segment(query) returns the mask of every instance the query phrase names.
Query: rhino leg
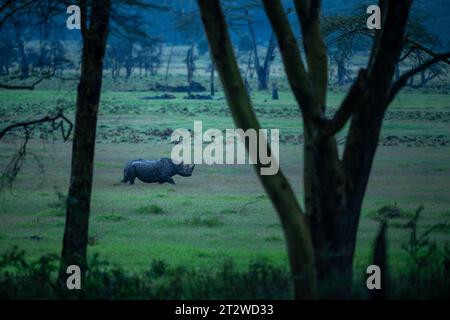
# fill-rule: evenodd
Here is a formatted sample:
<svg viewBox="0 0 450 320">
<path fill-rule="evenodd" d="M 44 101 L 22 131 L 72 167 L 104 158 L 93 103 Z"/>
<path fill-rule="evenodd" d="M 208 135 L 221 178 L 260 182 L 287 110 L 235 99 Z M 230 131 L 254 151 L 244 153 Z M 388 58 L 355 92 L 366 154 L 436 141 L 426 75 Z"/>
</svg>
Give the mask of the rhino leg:
<svg viewBox="0 0 450 320">
<path fill-rule="evenodd" d="M 170 177 L 165 177 L 162 179 L 162 183 L 166 182 L 172 184 L 176 185 L 174 184 L 176 184 L 174 180 Z"/>
<path fill-rule="evenodd" d="M 130 183 L 130 185 L 134 185 L 134 184 L 136 177 L 136 171 L 134 167 L 135 166 L 131 166 L 127 171 L 126 176 L 127 181 L 131 182 Z"/>
</svg>

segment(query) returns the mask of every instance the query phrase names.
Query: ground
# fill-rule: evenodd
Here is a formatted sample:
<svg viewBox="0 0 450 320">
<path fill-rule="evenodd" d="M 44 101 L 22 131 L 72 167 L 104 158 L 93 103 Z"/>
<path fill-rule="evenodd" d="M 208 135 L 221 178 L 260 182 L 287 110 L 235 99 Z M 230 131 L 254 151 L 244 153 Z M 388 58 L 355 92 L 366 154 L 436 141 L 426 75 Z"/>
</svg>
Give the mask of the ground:
<svg viewBox="0 0 450 320">
<path fill-rule="evenodd" d="M 145 184 L 137 181 L 135 186 L 119 184 L 126 161 L 138 158 L 155 159 L 171 154 L 170 131 L 177 128 L 193 129 L 193 120 L 202 120 L 204 128 L 234 128 L 224 99 L 195 101 L 182 99 L 186 94 L 177 94 L 174 100 L 150 100 L 141 98 L 162 94 L 148 91 L 121 91 L 104 89 L 98 126 L 89 246 L 89 254 L 97 253 L 112 262 L 131 270 L 140 270 L 148 267 L 152 259 L 161 259 L 171 264 L 207 268 L 220 265 L 229 256 L 240 266 L 246 266 L 250 260 L 264 258 L 282 265 L 288 265 L 282 231 L 275 212 L 251 166 L 197 165 L 191 178 L 175 177 L 176 185 Z M 374 218 L 376 210 L 385 205 L 397 206 L 411 212 L 422 204 L 425 208 L 420 224 L 421 229 L 450 220 L 450 100 L 448 95 L 436 93 L 405 93 L 400 95 L 388 113 L 365 200 L 359 229 L 355 265 L 361 271 L 368 265 L 379 222 Z M 70 166 L 71 142 L 63 143 L 59 134 L 42 127 L 34 130 L 28 149 L 27 160 L 11 190 L 6 189 L 0 196 L 0 254 L 13 246 L 23 248 L 34 258 L 46 253 L 60 254 L 64 223 L 64 197 L 68 189 Z M 252 92 L 256 110 L 264 128 L 280 128 L 281 140 L 280 160 L 282 167 L 302 202 L 302 171 L 301 118 L 292 96 L 284 89 L 279 101 L 272 101 L 270 92 Z M 66 112 L 73 119 L 75 90 L 48 90 L 44 87 L 35 91 L 0 91 L 0 128 L 17 120 L 37 118 L 58 106 L 66 107 Z M 408 241 L 407 216 L 391 221 L 388 235 L 390 262 L 396 269 L 408 262 L 406 253 L 401 246 Z M 21 144 L 23 132 L 15 131 L 0 142 L 0 164 L 3 169 Z M 336 91 L 328 97 L 330 109 L 337 107 L 344 94 Z M 448 228 L 433 235 L 440 245 L 450 240 Z M 340 142 L 346 137 L 344 131 L 340 136 Z"/>
</svg>

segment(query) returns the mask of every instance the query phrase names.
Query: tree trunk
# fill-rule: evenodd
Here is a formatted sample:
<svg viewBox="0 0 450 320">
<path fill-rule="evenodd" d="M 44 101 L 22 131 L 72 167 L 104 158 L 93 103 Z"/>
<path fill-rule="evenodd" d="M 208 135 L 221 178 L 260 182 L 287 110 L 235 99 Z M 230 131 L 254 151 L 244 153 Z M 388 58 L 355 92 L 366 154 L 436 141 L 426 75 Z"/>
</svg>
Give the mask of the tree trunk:
<svg viewBox="0 0 450 320">
<path fill-rule="evenodd" d="M 400 66 L 398 63 L 395 68 L 395 73 L 394 80 L 397 81 L 400 77 L 401 72 L 400 71 Z"/>
<path fill-rule="evenodd" d="M 312 132 L 319 129 L 310 123 L 305 123 L 304 166 L 305 207 L 314 244 L 316 267 L 321 292 L 324 296 L 331 295 L 331 297 L 342 298 L 351 293 L 352 262 L 354 249 L 354 243 L 353 239 L 356 233 L 354 216 L 350 211 L 347 201 L 346 179 L 338 153 L 336 141 L 334 137 L 327 138 L 325 141 L 313 136 Z"/>
<path fill-rule="evenodd" d="M 337 84 L 341 86 L 345 84 L 347 75 L 347 72 L 344 59 L 339 59 L 337 62 Z"/>
<path fill-rule="evenodd" d="M 194 45 L 191 45 L 187 52 L 186 59 L 187 76 L 188 88 L 188 93 L 190 96 L 191 92 L 191 86 L 193 79 L 195 69 L 194 54 Z"/>
<path fill-rule="evenodd" d="M 272 100 L 279 100 L 279 98 L 278 89 L 276 84 L 273 84 L 272 89 Z"/>
<path fill-rule="evenodd" d="M 165 82 L 167 86 L 168 84 L 168 79 L 170 67 L 173 54 L 174 46 L 174 36 L 172 36 L 172 41 L 171 48 L 169 54 L 169 56 L 167 62 L 165 76 Z"/>
<path fill-rule="evenodd" d="M 246 17 L 248 27 L 250 35 L 250 37 L 252 45 L 252 54 L 249 58 L 249 63 L 251 62 L 250 57 L 254 58 L 252 59 L 254 67 L 254 71 L 256 71 L 258 78 L 258 82 L 259 80 L 259 74 L 260 64 L 257 46 L 256 40 L 256 36 L 254 31 L 251 18 L 247 10 L 244 10 Z"/>
<path fill-rule="evenodd" d="M 306 224 L 305 217 L 290 185 L 280 169 L 276 175 L 259 175 L 261 164 L 258 158 L 255 169 L 279 216 L 286 240 L 289 260 L 294 282 L 295 298 L 316 299 L 316 281 L 313 252 L 310 232 Z M 228 104 L 237 127 L 246 130 L 251 128 L 259 130 L 260 126 L 252 107 L 251 101 L 242 78 L 236 61 L 219 0 L 198 0 L 202 19 L 206 32 L 212 55 L 223 85 Z M 270 150 L 270 146 L 266 147 Z"/>
<path fill-rule="evenodd" d="M 251 49 L 248 54 L 247 65 L 246 71 L 245 73 L 245 77 L 243 77 L 247 80 L 248 78 L 253 79 L 252 64 L 253 56 L 253 52 Z"/>
<path fill-rule="evenodd" d="M 272 34 L 270 38 L 263 66 L 260 66 L 258 70 L 258 90 L 267 90 L 269 82 L 271 65 L 275 58 L 276 40 L 274 35 Z"/>
<path fill-rule="evenodd" d="M 101 91 L 104 55 L 108 30 L 110 7 L 110 0 L 103 1 L 93 1 L 91 5 L 90 25 L 87 27 L 86 16 L 86 2 L 82 1 L 82 33 L 83 39 L 82 70 L 78 87 L 76 119 L 72 151 L 71 177 L 67 203 L 66 218 L 59 278 L 60 285 L 65 286 L 66 276 L 66 267 L 70 265 L 79 265 L 84 276 L 87 266 L 86 253 L 87 249 L 90 206 L 93 172 L 93 166 L 96 132 L 97 116 Z"/>
<path fill-rule="evenodd" d="M 214 86 L 215 70 L 214 64 L 215 63 L 211 62 L 210 79 L 210 95 L 213 96 L 215 95 L 215 84 Z"/>
<path fill-rule="evenodd" d="M 423 70 L 420 74 L 420 88 L 426 87 L 425 86 L 427 82 L 426 72 L 424 71 Z"/>
<path fill-rule="evenodd" d="M 273 61 L 275 57 L 276 42 L 275 35 L 271 34 L 263 65 L 261 65 L 259 59 L 255 32 L 253 26 L 252 21 L 247 10 L 245 10 L 246 18 L 252 44 L 253 56 L 254 69 L 256 72 L 258 80 L 258 90 L 267 90 L 269 81 L 270 72 L 270 68 Z"/>
<path fill-rule="evenodd" d="M 315 297 L 315 269 L 321 284 L 322 293 L 326 297 L 342 298 L 350 296 L 352 287 L 352 267 L 361 210 L 379 139 L 384 116 L 389 105 L 412 76 L 449 57 L 450 53 L 441 54 L 402 75 L 397 82 L 393 82 L 396 67 L 404 46 L 405 32 L 412 0 L 381 1 L 383 16 L 383 29 L 376 31 L 370 58 L 366 69 L 362 69 L 339 108 L 331 119 L 325 117 L 328 79 L 328 59 L 320 26 L 320 1 L 294 1 L 295 9 L 300 21 L 307 66 L 303 63 L 303 58 L 281 0 L 263 0 L 264 8 L 278 40 L 279 47 L 289 84 L 303 116 L 304 144 L 304 178 L 305 202 L 308 225 L 304 221 L 302 211 L 281 171 L 276 176 L 260 176 L 263 185 L 278 212 L 286 239 L 291 268 L 294 278 L 296 297 Z M 251 102 L 240 75 L 226 27 L 219 0 L 198 0 L 207 36 L 232 114 L 238 127 L 243 129 L 259 127 Z M 339 156 L 335 135 L 348 123 L 350 124 L 342 160 Z M 314 249 L 310 247 L 311 236 Z"/>
<path fill-rule="evenodd" d="M 20 75 L 21 79 L 25 79 L 29 77 L 29 66 L 27 57 L 24 46 L 24 43 L 20 34 L 20 30 L 16 27 L 15 29 L 16 43 L 20 57 Z"/>
</svg>

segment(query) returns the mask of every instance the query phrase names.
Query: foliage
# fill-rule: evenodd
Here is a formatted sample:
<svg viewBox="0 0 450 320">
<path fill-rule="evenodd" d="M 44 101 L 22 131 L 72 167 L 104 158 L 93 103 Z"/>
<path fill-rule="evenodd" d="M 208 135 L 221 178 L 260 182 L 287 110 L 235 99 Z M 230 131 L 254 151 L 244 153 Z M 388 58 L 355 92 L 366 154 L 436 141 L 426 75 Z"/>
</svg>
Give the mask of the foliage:
<svg viewBox="0 0 450 320">
<path fill-rule="evenodd" d="M 24 252 L 14 248 L 1 256 L 0 261 L 0 299 L 7 299 L 163 299 L 288 299 L 291 295 L 289 273 L 283 268 L 272 265 L 266 261 L 256 261 L 250 264 L 246 270 L 239 272 L 232 260 L 225 261 L 219 270 L 203 269 L 189 269 L 182 267 L 173 267 L 160 260 L 153 260 L 147 271 L 140 273 L 130 273 L 108 263 L 97 256 L 93 256 L 81 292 L 61 292 L 54 283 L 57 261 L 57 257 L 52 255 L 45 256 L 34 262 L 27 262 Z"/>
<path fill-rule="evenodd" d="M 163 208 L 156 204 L 151 204 L 151 205 L 139 207 L 137 211 L 140 213 L 145 214 L 164 214 L 165 212 L 165 210 Z"/>
<path fill-rule="evenodd" d="M 142 272 L 128 272 L 121 268 L 111 264 L 95 255 L 91 257 L 89 269 L 80 291 L 63 292 L 55 285 L 58 257 L 54 255 L 46 255 L 35 261 L 29 262 L 24 252 L 15 247 L 0 256 L 0 299 L 291 299 L 292 290 L 289 272 L 283 267 L 277 266 L 266 260 L 258 260 L 251 262 L 245 270 L 238 269 L 232 259 L 226 259 L 219 268 L 190 268 L 178 266 L 171 266 L 161 260 L 153 260 L 147 270 Z M 412 236 L 410 242 L 405 245 L 409 253 L 412 247 L 411 262 L 407 268 L 391 275 L 389 281 L 387 299 L 422 299 L 447 298 L 450 293 L 450 246 L 440 249 L 427 240 L 430 232 L 426 231 L 417 238 Z M 359 283 L 354 283 L 355 289 L 351 298 L 360 299 L 368 299 L 368 291 L 360 289 Z M 325 285 L 322 289 L 322 297 L 326 297 L 327 289 Z M 411 230 L 411 236 L 417 232 L 416 225 Z"/>
</svg>

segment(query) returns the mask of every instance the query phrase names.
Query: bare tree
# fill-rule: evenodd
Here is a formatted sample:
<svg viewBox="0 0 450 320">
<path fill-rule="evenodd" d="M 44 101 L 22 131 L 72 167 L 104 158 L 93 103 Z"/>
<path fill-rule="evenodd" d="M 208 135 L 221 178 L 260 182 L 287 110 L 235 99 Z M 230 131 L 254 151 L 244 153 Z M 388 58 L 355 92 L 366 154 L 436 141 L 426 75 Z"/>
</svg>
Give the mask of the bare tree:
<svg viewBox="0 0 450 320">
<path fill-rule="evenodd" d="M 270 71 L 271 66 L 275 58 L 276 41 L 275 36 L 271 33 L 268 43 L 266 53 L 264 57 L 264 62 L 261 64 L 259 56 L 258 45 L 257 46 L 256 35 L 254 29 L 252 20 L 247 9 L 244 9 L 246 21 L 247 21 L 253 51 L 253 55 L 254 68 L 256 72 L 258 80 L 258 90 L 267 90 L 269 81 Z"/>
<path fill-rule="evenodd" d="M 64 286 L 66 277 L 66 266 L 71 265 L 79 265 L 84 276 L 87 266 L 86 257 L 88 237 L 91 194 L 97 118 L 102 83 L 103 65 L 108 29 L 111 4 L 110 0 L 96 1 L 89 2 L 85 0 L 80 0 L 81 18 L 81 32 L 83 40 L 82 65 L 76 104 L 76 118 L 72 152 L 71 176 L 67 202 L 66 218 L 61 260 L 61 265 L 59 277 L 59 283 Z M 90 13 L 88 25 L 88 11 Z"/>
<path fill-rule="evenodd" d="M 305 211 L 302 210 L 289 185 L 281 172 L 273 176 L 259 176 L 277 211 L 285 234 L 291 268 L 294 278 L 295 294 L 297 298 L 316 298 L 316 272 L 320 288 L 326 285 L 333 298 L 350 295 L 352 284 L 352 266 L 361 209 L 379 139 L 385 112 L 395 96 L 411 76 L 449 57 L 450 53 L 436 54 L 435 57 L 401 76 L 398 81 L 392 80 L 405 43 L 405 32 L 412 0 L 380 0 L 379 4 L 383 13 L 381 30 L 376 32 L 370 57 L 366 68 L 362 68 L 341 105 L 331 119 L 325 116 L 328 85 L 328 57 L 321 30 L 319 0 L 294 0 L 295 10 L 300 22 L 306 62 L 300 53 L 300 49 L 280 0 L 263 0 L 265 10 L 277 38 L 289 84 L 303 116 L 304 144 L 304 186 Z M 244 130 L 250 128 L 258 129 L 259 125 L 237 66 L 223 13 L 219 0 L 198 0 L 203 22 L 219 74 L 236 124 Z M 343 155 L 339 157 L 336 136 L 348 122 L 350 127 Z M 262 166 L 259 160 L 256 167 Z"/>
<path fill-rule="evenodd" d="M 191 11 L 187 12 L 179 12 L 176 18 L 176 24 L 175 28 L 183 34 L 185 40 L 188 44 L 188 47 L 186 51 L 186 57 L 184 61 L 186 66 L 188 87 L 188 92 L 190 95 L 191 88 L 193 84 L 194 78 L 194 74 L 196 70 L 196 65 L 195 63 L 198 57 L 195 52 L 196 43 L 201 36 L 202 29 L 198 14 L 196 11 Z"/>
<path fill-rule="evenodd" d="M 53 1 L 21 0 L 14 1 L 7 0 L 2 0 L 0 3 L 0 29 L 9 49 L 0 45 L 0 60 L 7 59 L 5 62 L 0 62 L 0 74 L 4 74 L 10 76 L 0 84 L 0 88 L 9 90 L 20 89 L 26 89 L 33 90 L 38 83 L 55 75 L 54 70 L 50 67 L 61 67 L 60 63 L 50 65 L 34 69 L 31 62 L 31 51 L 26 48 L 26 39 L 25 35 L 38 32 L 40 36 L 54 23 L 60 13 L 65 11 L 65 0 Z M 16 62 L 19 67 L 19 76 L 13 76 L 9 69 L 12 64 L 11 58 L 16 55 L 18 58 Z M 58 61 L 62 61 L 59 56 Z M 53 62 L 57 62 L 55 58 Z"/>
<path fill-rule="evenodd" d="M 56 113 L 45 116 L 37 119 L 18 122 L 12 124 L 0 130 L 0 141 L 8 133 L 15 130 L 22 129 L 25 133 L 23 142 L 17 153 L 12 158 L 9 163 L 3 171 L 0 177 L 0 193 L 7 187 L 11 188 L 25 160 L 27 152 L 27 146 L 32 132 L 36 125 L 47 124 L 51 124 L 51 128 L 54 130 L 60 130 L 64 143 L 69 139 L 73 128 L 73 124 L 64 114 L 62 109 L 58 109 Z"/>
</svg>

